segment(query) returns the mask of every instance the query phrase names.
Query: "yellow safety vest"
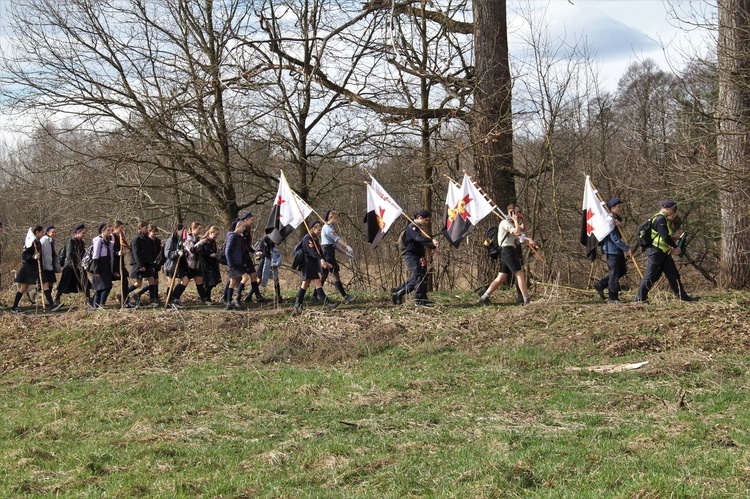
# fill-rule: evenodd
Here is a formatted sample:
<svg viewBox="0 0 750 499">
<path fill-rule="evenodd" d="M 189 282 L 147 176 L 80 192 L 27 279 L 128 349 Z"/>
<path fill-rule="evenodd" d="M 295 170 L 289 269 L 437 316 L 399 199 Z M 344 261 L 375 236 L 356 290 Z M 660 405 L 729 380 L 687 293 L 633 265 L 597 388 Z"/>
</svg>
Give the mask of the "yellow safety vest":
<svg viewBox="0 0 750 499">
<path fill-rule="evenodd" d="M 668 220 L 665 214 L 660 212 L 653 216 L 651 220 L 652 230 L 651 237 L 652 235 L 652 246 L 657 248 L 666 254 L 669 251 L 670 247 L 661 235 L 654 229 L 654 224 L 656 217 L 660 216 L 664 216 L 669 236 L 672 236 L 673 232 Z"/>
</svg>

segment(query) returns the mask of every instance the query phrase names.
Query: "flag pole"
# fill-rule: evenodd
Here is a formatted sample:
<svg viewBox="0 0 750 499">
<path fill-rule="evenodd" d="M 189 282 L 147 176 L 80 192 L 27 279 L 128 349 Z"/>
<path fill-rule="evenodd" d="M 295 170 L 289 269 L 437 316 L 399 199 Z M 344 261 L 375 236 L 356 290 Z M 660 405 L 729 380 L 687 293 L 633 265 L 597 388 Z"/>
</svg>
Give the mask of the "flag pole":
<svg viewBox="0 0 750 499">
<path fill-rule="evenodd" d="M 42 270 L 43 262 L 42 263 L 43 258 L 41 244 L 39 241 L 39 249 L 38 254 L 39 258 L 37 260 L 38 265 L 39 283 L 40 288 L 42 292 L 41 300 L 42 304 L 43 311 L 46 312 L 46 308 L 43 284 L 43 272 Z M 33 244 L 35 245 L 35 251 L 37 248 L 37 242 L 36 238 Z M 38 309 L 38 303 L 35 295 L 35 304 Z"/>
<path fill-rule="evenodd" d="M 591 180 L 589 175 L 588 180 L 591 186 L 597 197 L 604 206 L 609 214 L 611 215 L 611 211 L 595 186 Z M 634 255 L 633 255 L 631 259 L 641 279 L 643 279 L 643 275 L 638 265 Z M 621 238 L 624 242 L 630 246 L 627 242 L 621 228 L 618 224 L 614 224 L 617 228 Z"/>
<path fill-rule="evenodd" d="M 483 189 L 483 188 L 476 183 L 473 178 L 469 173 L 464 170 L 465 175 L 470 179 L 473 184 L 491 205 L 496 211 L 492 211 L 500 218 L 505 219 L 509 218 L 489 196 Z M 541 262 L 546 264 L 546 261 L 544 259 L 537 251 L 531 243 L 527 240 L 526 242 L 528 246 L 534 254 Z"/>
</svg>

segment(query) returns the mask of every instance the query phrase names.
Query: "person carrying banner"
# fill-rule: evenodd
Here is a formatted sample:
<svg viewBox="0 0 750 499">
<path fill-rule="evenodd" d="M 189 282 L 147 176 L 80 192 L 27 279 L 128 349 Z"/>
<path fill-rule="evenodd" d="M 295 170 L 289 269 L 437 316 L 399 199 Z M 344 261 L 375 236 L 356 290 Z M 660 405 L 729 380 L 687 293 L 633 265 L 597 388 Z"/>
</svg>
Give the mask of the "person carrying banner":
<svg viewBox="0 0 750 499">
<path fill-rule="evenodd" d="M 501 221 L 498 228 L 498 243 L 501 248 L 500 260 L 501 266 L 499 273 L 478 301 L 479 304 L 486 305 L 490 304 L 490 295 L 512 275 L 514 275 L 525 306 L 531 302 L 528 291 L 528 286 L 522 264 L 518 256 L 516 246 L 527 243 L 536 248 L 536 243 L 525 234 L 525 222 L 521 207 L 515 204 L 510 204 L 507 208 L 509 217 Z"/>
<path fill-rule="evenodd" d="M 420 306 L 426 306 L 434 303 L 427 298 L 427 263 L 425 257 L 425 248 L 438 249 L 439 245 L 438 241 L 425 235 L 424 230 L 430 227 L 431 213 L 427 210 L 421 210 L 414 214 L 414 222 L 409 224 L 403 234 L 403 246 L 402 257 L 412 274 L 410 279 L 394 290 L 391 294 L 393 305 L 399 305 L 403 303 L 403 296 L 415 290 L 415 305 Z"/>
<path fill-rule="evenodd" d="M 324 215 L 324 222 L 321 233 L 321 248 L 323 258 L 331 265 L 330 270 L 327 268 L 323 268 L 320 276 L 321 286 L 323 286 L 329 274 L 332 276 L 334 286 L 343 298 L 343 303 L 348 304 L 356 300 L 356 296 L 347 293 L 340 278 L 340 268 L 336 258 L 336 250 L 340 251 L 353 259 L 353 250 L 351 246 L 347 245 L 337 232 L 338 212 L 334 210 L 329 210 Z"/>
<path fill-rule="evenodd" d="M 682 250 L 672 237 L 673 229 L 670 223 L 677 217 L 677 202 L 671 199 L 667 199 L 661 203 L 661 210 L 651 218 L 651 244 L 646 250 L 648 258 L 647 268 L 639 287 L 635 303 L 648 303 L 648 293 L 663 273 L 666 277 L 673 292 L 680 300 L 688 302 L 698 301 L 698 298 L 689 296 L 685 291 L 678 271 L 671 254 L 681 255 Z"/>
<path fill-rule="evenodd" d="M 607 299 L 609 303 L 616 304 L 620 303 L 619 298 L 619 279 L 626 274 L 626 256 L 632 259 L 632 249 L 624 242 L 620 236 L 619 230 L 613 230 L 600 242 L 602 253 L 606 255 L 607 264 L 609 269 L 609 274 L 598 281 L 594 282 L 593 286 L 603 301 Z M 623 203 L 620 197 L 614 197 L 607 202 L 607 206 L 613 216 L 615 225 L 619 227 L 623 219 L 622 214 Z M 608 289 L 608 297 L 605 297 L 604 290 Z"/>
</svg>

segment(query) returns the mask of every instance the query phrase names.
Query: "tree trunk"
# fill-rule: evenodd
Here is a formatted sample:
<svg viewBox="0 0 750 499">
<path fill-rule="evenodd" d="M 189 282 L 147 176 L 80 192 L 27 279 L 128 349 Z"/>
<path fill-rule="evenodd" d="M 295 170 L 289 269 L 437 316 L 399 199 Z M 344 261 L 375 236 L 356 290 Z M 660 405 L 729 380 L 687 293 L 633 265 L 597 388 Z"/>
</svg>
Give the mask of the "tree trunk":
<svg viewBox="0 0 750 499">
<path fill-rule="evenodd" d="M 474 0 L 473 5 L 475 57 L 475 80 L 474 105 L 470 122 L 471 135 L 474 148 L 476 179 L 500 207 L 516 201 L 514 170 L 513 165 L 513 139 L 511 102 L 512 84 L 509 63 L 506 10 L 506 0 Z"/>
<path fill-rule="evenodd" d="M 750 136 L 750 4 L 745 0 L 720 0 L 718 4 L 719 20 L 719 33 L 718 56 L 720 81 L 718 110 L 719 116 L 718 154 L 722 236 L 719 281 L 722 286 L 735 289 L 750 287 L 750 214 L 748 210 L 750 203 Z"/>
</svg>

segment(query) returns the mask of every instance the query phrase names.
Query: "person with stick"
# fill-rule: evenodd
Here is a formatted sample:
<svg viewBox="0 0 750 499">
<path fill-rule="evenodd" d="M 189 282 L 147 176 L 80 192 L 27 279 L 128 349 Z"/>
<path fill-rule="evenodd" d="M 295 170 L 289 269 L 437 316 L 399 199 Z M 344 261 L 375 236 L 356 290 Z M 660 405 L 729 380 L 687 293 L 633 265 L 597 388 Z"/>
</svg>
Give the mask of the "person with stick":
<svg viewBox="0 0 750 499">
<path fill-rule="evenodd" d="M 337 232 L 338 216 L 338 212 L 334 210 L 329 210 L 324 215 L 324 222 L 321 234 L 321 246 L 323 258 L 331 265 L 330 270 L 327 268 L 322 269 L 320 278 L 322 287 L 324 285 L 329 273 L 332 277 L 334 286 L 343 298 L 343 303 L 348 304 L 356 300 L 356 296 L 347 293 L 340 278 L 340 268 L 336 258 L 336 250 L 340 251 L 353 259 L 353 250 L 351 246 L 347 245 Z"/>
<path fill-rule="evenodd" d="M 177 224 L 174 229 L 172 234 L 165 243 L 163 251 L 165 258 L 164 270 L 166 274 L 170 278 L 169 290 L 167 296 L 167 308 L 171 308 L 175 310 L 185 308 L 179 300 L 189 283 L 188 270 L 187 264 L 184 255 L 183 242 L 186 236 L 183 224 Z M 179 279 L 178 285 L 174 286 L 174 281 Z"/>
<path fill-rule="evenodd" d="M 411 278 L 397 288 L 392 291 L 391 295 L 393 304 L 398 305 L 403 304 L 403 296 L 415 290 L 415 305 L 420 306 L 427 306 L 432 304 L 427 295 L 427 272 L 426 249 L 439 249 L 439 242 L 435 239 L 427 236 L 425 230 L 430 227 L 431 213 L 427 210 L 420 210 L 414 214 L 414 220 L 410 223 L 402 234 L 403 242 L 402 258 L 411 272 Z"/>
<path fill-rule="evenodd" d="M 680 276 L 671 254 L 681 255 L 682 250 L 673 238 L 673 227 L 671 223 L 677 216 L 677 202 L 669 198 L 661 203 L 661 210 L 651 218 L 651 244 L 646 250 L 648 258 L 647 268 L 639 287 L 635 303 L 648 303 L 648 292 L 664 273 L 673 292 L 680 300 L 687 302 L 697 301 L 698 297 L 692 297 L 687 294 L 682 284 Z"/>
<path fill-rule="evenodd" d="M 230 279 L 225 294 L 226 310 L 242 310 L 242 306 L 240 302 L 242 292 L 246 283 L 249 281 L 249 277 L 246 273 L 245 264 L 245 259 L 248 258 L 243 235 L 246 227 L 246 220 L 238 218 L 232 221 L 233 230 L 229 231 L 226 236 L 225 245 L 225 253 L 228 269 L 228 274 Z M 236 296 L 233 294 L 237 292 Z"/>
<path fill-rule="evenodd" d="M 281 265 L 281 254 L 278 247 L 268 235 L 264 235 L 259 244 L 260 261 L 257 272 L 259 276 L 258 280 L 260 285 L 265 289 L 269 279 L 273 279 L 274 284 L 275 298 L 275 303 L 282 303 L 283 299 L 281 295 L 279 276 L 279 269 Z"/>
<path fill-rule="evenodd" d="M 86 295 L 87 303 L 90 299 L 91 286 L 86 272 L 81 266 L 81 260 L 85 252 L 86 247 L 85 240 L 87 230 L 84 224 L 78 224 L 73 229 L 73 234 L 67 242 L 64 249 L 64 261 L 62 267 L 61 277 L 57 287 L 55 302 L 59 304 L 62 294 L 70 294 L 84 291 Z"/>
<path fill-rule="evenodd" d="M 41 266 L 41 245 L 39 240 L 42 236 L 44 232 L 43 226 L 39 225 L 29 229 L 21 256 L 22 262 L 21 266 L 15 277 L 15 281 L 18 285 L 17 291 L 13 305 L 10 311 L 15 314 L 21 314 L 24 312 L 19 308 L 20 301 L 24 294 L 31 285 L 35 286 L 40 282 Z"/>
<path fill-rule="evenodd" d="M 140 289 L 136 294 L 135 303 L 140 305 L 142 295 L 147 292 L 149 293 L 150 305 L 153 308 L 160 308 L 164 306 L 163 302 L 159 298 L 158 292 L 159 278 L 159 273 L 162 267 L 165 258 L 161 241 L 158 236 L 159 230 L 155 224 L 148 224 L 147 233 L 147 240 L 150 252 L 154 259 L 152 265 L 154 276 L 148 280 L 148 284 Z"/>
<path fill-rule="evenodd" d="M 254 294 L 258 303 L 269 303 L 271 300 L 262 296 L 259 286 L 257 273 L 254 262 L 254 258 L 262 255 L 259 251 L 255 252 L 253 248 L 253 242 L 252 233 L 255 226 L 255 219 L 252 213 L 249 211 L 239 218 L 245 222 L 245 228 L 242 234 L 243 240 L 243 264 L 247 278 L 243 277 L 241 284 L 239 289 L 243 288 L 249 283 L 252 289 L 247 295 L 243 302 L 251 302 Z"/>
<path fill-rule="evenodd" d="M 115 220 L 112 225 L 112 234 L 113 246 L 116 258 L 113 281 L 120 281 L 120 304 L 121 308 L 134 308 L 137 306 L 129 300 L 129 294 L 138 287 L 129 284 L 127 269 L 125 267 L 125 254 L 131 250 L 124 233 L 125 223 L 119 220 Z"/>
<path fill-rule="evenodd" d="M 300 249 L 304 255 L 304 261 L 300 267 L 301 275 L 301 284 L 296 296 L 294 307 L 294 311 L 298 313 L 302 312 L 304 305 L 304 298 L 308 288 L 312 282 L 318 295 L 322 301 L 324 308 L 330 310 L 338 307 L 339 303 L 328 299 L 322 288 L 322 284 L 320 278 L 321 269 L 330 269 L 332 266 L 325 260 L 321 254 L 320 245 L 320 237 L 322 230 L 322 221 L 316 220 L 308 227 L 308 232 L 302 239 L 299 244 Z"/>
<path fill-rule="evenodd" d="M 609 275 L 598 281 L 594 282 L 593 286 L 603 301 L 608 298 L 608 302 L 612 304 L 619 304 L 619 279 L 626 274 L 627 270 L 626 265 L 626 256 L 632 259 L 632 249 L 625 243 L 620 235 L 619 229 L 611 231 L 600 243 L 602 251 L 606 256 L 607 263 L 609 270 Z M 606 202 L 610 212 L 613 216 L 615 225 L 619 228 L 623 220 L 622 215 L 623 203 L 620 197 L 615 197 Z M 604 289 L 608 289 L 608 297 L 605 298 Z"/>
<path fill-rule="evenodd" d="M 114 243 L 112 239 L 112 226 L 105 222 L 100 225 L 98 229 L 98 236 L 93 239 L 92 261 L 93 269 L 92 288 L 95 292 L 91 308 L 104 310 L 106 301 L 113 286 L 113 282 L 115 259 Z"/>
<path fill-rule="evenodd" d="M 214 287 L 222 282 L 218 258 L 219 252 L 218 246 L 216 241 L 220 233 L 220 229 L 216 226 L 211 226 L 208 230 L 203 238 L 195 245 L 195 249 L 200 252 L 203 264 L 204 301 L 202 302 L 206 305 L 213 305 L 211 298 L 211 293 Z"/>
<path fill-rule="evenodd" d="M 201 251 L 195 246 L 201 241 L 202 225 L 200 222 L 194 221 L 191 225 L 184 243 L 184 248 L 186 253 L 187 271 L 188 280 L 194 280 L 201 304 L 208 304 L 205 296 L 204 277 L 204 264 Z"/>
<path fill-rule="evenodd" d="M 54 302 L 52 295 L 52 287 L 57 281 L 56 274 L 60 272 L 60 267 L 56 242 L 57 228 L 53 226 L 48 226 L 44 235 L 40 240 L 42 255 L 41 263 L 42 267 L 42 291 L 51 311 L 54 312 L 60 309 L 63 304 Z"/>
<path fill-rule="evenodd" d="M 509 217 L 500 222 L 497 235 L 499 245 L 501 249 L 500 259 L 501 265 L 500 272 L 477 302 L 482 305 L 489 305 L 491 294 L 506 281 L 509 276 L 514 275 L 524 305 L 531 303 L 528 291 L 528 286 L 522 265 L 517 253 L 517 245 L 528 244 L 532 247 L 536 247 L 536 243 L 525 235 L 525 220 L 520 206 L 512 202 L 507 208 Z"/>
<path fill-rule="evenodd" d="M 148 235 L 149 223 L 145 221 L 140 221 L 137 226 L 137 230 L 136 234 L 132 240 L 131 249 L 131 269 L 128 276 L 136 281 L 132 289 L 140 288 L 145 278 L 150 292 L 155 282 L 156 271 L 154 264 L 156 257 L 153 244 Z M 140 306 L 141 292 L 134 293 L 134 305 L 136 308 Z M 156 301 L 152 293 L 150 297 L 152 302 Z"/>
</svg>

